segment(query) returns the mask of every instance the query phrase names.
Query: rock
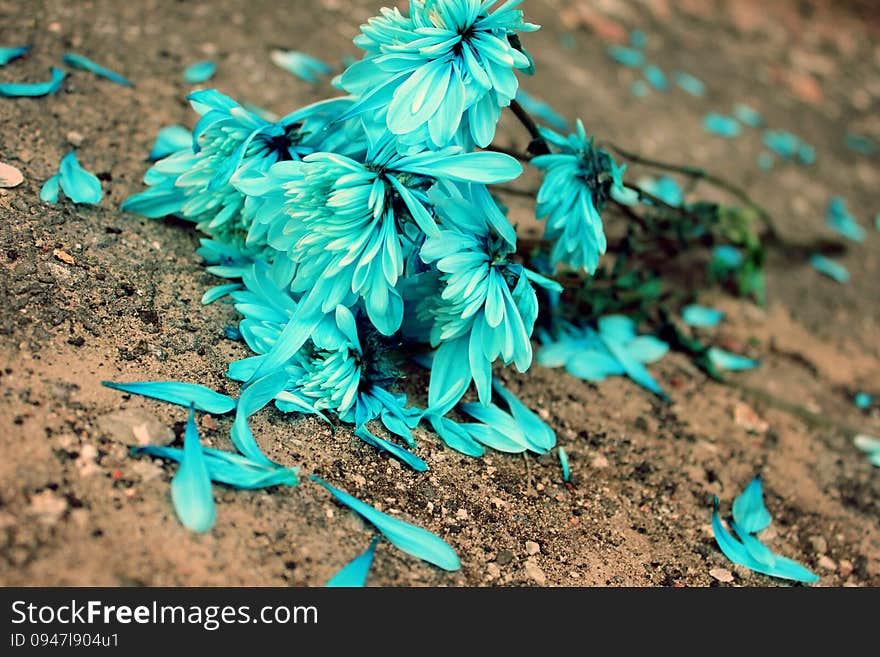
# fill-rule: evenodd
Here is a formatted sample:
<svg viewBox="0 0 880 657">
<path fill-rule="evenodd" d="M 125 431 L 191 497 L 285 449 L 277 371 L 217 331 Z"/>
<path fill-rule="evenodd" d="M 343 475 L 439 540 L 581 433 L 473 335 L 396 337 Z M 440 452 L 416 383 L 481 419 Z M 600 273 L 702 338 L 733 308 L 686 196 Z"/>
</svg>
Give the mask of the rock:
<svg viewBox="0 0 880 657">
<path fill-rule="evenodd" d="M 817 554 L 825 554 L 828 549 L 827 540 L 823 537 L 819 535 L 814 535 L 809 538 L 810 543 Z"/>
<path fill-rule="evenodd" d="M 823 555 L 819 558 L 817 563 L 819 567 L 832 571 L 835 571 L 837 568 L 837 564 L 831 558 L 826 555 Z"/>
<path fill-rule="evenodd" d="M 766 433 L 769 429 L 769 424 L 765 421 L 749 406 L 742 402 L 737 402 L 734 408 L 734 419 L 736 424 L 753 433 Z"/>
<path fill-rule="evenodd" d="M 10 165 L 0 162 L 0 188 L 12 188 L 18 186 L 24 179 L 23 175 L 20 170 Z"/>
<path fill-rule="evenodd" d="M 32 515 L 36 516 L 39 522 L 46 525 L 53 525 L 58 522 L 66 510 L 68 505 L 66 500 L 58 495 L 52 490 L 47 489 L 34 495 L 31 499 L 31 503 L 29 507 L 29 511 Z"/>
<path fill-rule="evenodd" d="M 546 575 L 537 563 L 534 560 L 530 559 L 525 562 L 524 567 L 526 575 L 540 586 L 544 586 L 546 583 Z"/>
<path fill-rule="evenodd" d="M 854 569 L 852 562 L 846 559 L 841 559 L 838 564 L 839 572 L 841 577 L 845 579 L 851 575 Z"/>
<path fill-rule="evenodd" d="M 73 146 L 78 147 L 82 144 L 84 140 L 84 136 L 77 131 L 73 130 L 68 132 L 66 136 L 66 140 Z"/>
<path fill-rule="evenodd" d="M 131 465 L 131 471 L 139 476 L 142 482 L 147 482 L 161 477 L 163 471 L 161 466 L 154 462 L 149 460 L 139 460 Z"/>
<path fill-rule="evenodd" d="M 598 468 L 605 468 L 609 466 L 609 460 L 605 456 L 600 454 L 593 458 L 591 463 L 593 467 Z"/>
<path fill-rule="evenodd" d="M 96 463 L 98 452 L 96 447 L 90 444 L 86 444 L 81 447 L 79 458 L 75 461 L 75 465 L 81 475 L 86 476 L 97 474 L 102 470 Z"/>
<path fill-rule="evenodd" d="M 501 575 L 501 571 L 499 567 L 494 563 L 489 563 L 487 566 L 487 575 L 488 579 L 492 580 L 497 579 Z"/>
<path fill-rule="evenodd" d="M 151 414 L 141 409 L 125 409 L 102 416 L 97 421 L 98 429 L 109 436 L 112 440 L 129 446 L 166 445 L 173 441 L 174 435 L 170 428 L 163 424 Z"/>
<path fill-rule="evenodd" d="M 496 562 L 501 566 L 504 566 L 512 562 L 514 558 L 514 556 L 512 552 L 508 550 L 500 550 L 496 558 Z"/>
<path fill-rule="evenodd" d="M 467 510 L 463 508 L 461 508 L 456 511 L 456 519 L 461 520 L 467 520 L 469 516 Z"/>
<path fill-rule="evenodd" d="M 533 541 L 525 541 L 525 550 L 528 555 L 535 555 L 540 553 L 541 549 L 539 544 Z"/>
<path fill-rule="evenodd" d="M 724 583 L 728 583 L 733 582 L 734 578 L 733 574 L 727 569 L 723 568 L 712 568 L 709 572 L 710 576 L 711 576 L 718 581 Z"/>
</svg>

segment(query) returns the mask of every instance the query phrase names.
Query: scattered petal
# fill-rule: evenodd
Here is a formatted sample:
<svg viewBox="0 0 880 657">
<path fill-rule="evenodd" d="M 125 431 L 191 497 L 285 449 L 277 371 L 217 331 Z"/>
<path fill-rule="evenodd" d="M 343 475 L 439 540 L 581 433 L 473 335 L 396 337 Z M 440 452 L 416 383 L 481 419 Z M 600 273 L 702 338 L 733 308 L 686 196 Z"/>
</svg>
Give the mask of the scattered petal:
<svg viewBox="0 0 880 657">
<path fill-rule="evenodd" d="M 351 561 L 339 571 L 326 583 L 325 587 L 338 587 L 357 588 L 364 587 L 371 566 L 373 561 L 375 551 L 381 536 L 375 536 L 366 551 Z"/>
<path fill-rule="evenodd" d="M 100 65 L 85 56 L 74 53 L 66 53 L 62 59 L 63 63 L 71 67 L 92 72 L 99 76 L 104 77 L 123 86 L 134 86 L 132 82 L 119 74 Z"/>
<path fill-rule="evenodd" d="M 726 351 L 716 347 L 711 347 L 708 351 L 708 356 L 711 362 L 717 367 L 722 369 L 736 371 L 741 370 L 754 369 L 760 365 L 760 361 Z"/>
<path fill-rule="evenodd" d="M 756 534 L 769 526 L 772 518 L 764 503 L 760 476 L 756 476 L 747 486 L 743 492 L 734 501 L 732 508 L 733 517 L 740 527 L 749 533 Z"/>
<path fill-rule="evenodd" d="M 51 70 L 51 79 L 45 82 L 35 83 L 0 83 L 0 96 L 11 97 L 38 97 L 56 93 L 60 88 L 63 80 L 67 74 L 62 70 L 52 66 Z"/>
<path fill-rule="evenodd" d="M 558 455 L 563 475 L 563 481 L 567 483 L 570 481 L 570 473 L 569 464 L 566 452 L 561 445 L 558 449 Z"/>
<path fill-rule="evenodd" d="M 855 394 L 854 399 L 854 403 L 858 409 L 864 410 L 870 407 L 874 400 L 873 396 L 863 391 L 860 391 Z"/>
<path fill-rule="evenodd" d="M 858 224 L 856 220 L 849 212 L 847 208 L 845 199 L 839 196 L 834 196 L 829 203 L 826 214 L 826 225 L 831 229 L 851 240 L 858 242 L 862 242 L 865 238 L 865 230 Z"/>
<path fill-rule="evenodd" d="M 236 406 L 236 402 L 226 395 L 218 393 L 203 385 L 172 381 L 158 382 L 141 382 L 119 383 L 107 381 L 103 381 L 102 385 L 124 392 L 153 398 L 187 407 L 193 403 L 197 410 L 217 415 L 221 415 L 232 411 Z"/>
<path fill-rule="evenodd" d="M 645 32 L 640 29 L 636 28 L 631 31 L 629 37 L 630 43 L 633 48 L 641 49 L 645 48 L 647 44 L 648 38 Z"/>
<path fill-rule="evenodd" d="M 60 176 L 57 174 L 49 178 L 43 185 L 40 192 L 40 200 L 54 204 L 58 202 L 60 186 L 59 187 Z"/>
<path fill-rule="evenodd" d="M 730 138 L 737 137 L 741 132 L 740 124 L 733 117 L 725 116 L 714 112 L 706 115 L 703 120 L 703 126 L 706 131 L 726 138 Z"/>
<path fill-rule="evenodd" d="M 686 92 L 693 96 L 700 97 L 705 96 L 705 84 L 699 79 L 692 75 L 682 71 L 676 71 L 673 75 L 678 86 Z"/>
<path fill-rule="evenodd" d="M 185 81 L 192 84 L 202 83 L 210 79 L 216 73 L 216 63 L 210 60 L 203 60 L 191 65 L 184 70 L 183 76 Z"/>
<path fill-rule="evenodd" d="M 844 284 L 848 282 L 849 278 L 849 272 L 845 266 L 819 254 L 813 254 L 810 258 L 810 263 L 813 268 L 840 283 Z"/>
<path fill-rule="evenodd" d="M 0 188 L 14 188 L 23 182 L 24 178 L 20 170 L 8 164 L 0 162 Z"/>
<path fill-rule="evenodd" d="M 192 149 L 193 139 L 192 132 L 183 126 L 179 125 L 164 126 L 158 131 L 157 136 L 147 159 L 150 161 L 158 160 L 176 152 L 186 149 Z"/>
<path fill-rule="evenodd" d="M 261 462 L 256 462 L 244 456 L 231 452 L 202 447 L 209 476 L 212 481 L 243 490 L 251 490 L 280 485 L 294 486 L 298 484 L 297 468 L 290 468 L 274 463 L 267 465 Z M 178 448 L 150 445 L 132 449 L 132 454 L 142 454 L 181 462 L 184 457 L 185 451 Z"/>
<path fill-rule="evenodd" d="M 798 160 L 802 163 L 807 165 L 812 164 L 815 160 L 815 152 L 814 148 L 792 133 L 784 130 L 765 130 L 762 137 L 764 145 L 781 157 L 787 160 Z"/>
<path fill-rule="evenodd" d="M 668 82 L 664 73 L 658 66 L 652 64 L 645 67 L 643 71 L 643 75 L 650 85 L 659 91 L 666 91 L 668 88 Z"/>
<path fill-rule="evenodd" d="M 505 388 L 496 380 L 492 382 L 494 390 L 504 401 L 508 406 L 513 417 L 522 429 L 526 440 L 530 445 L 533 451 L 545 452 L 551 449 L 556 443 L 556 438 L 554 430 L 542 420 L 536 414 Z"/>
<path fill-rule="evenodd" d="M 764 124 L 764 119 L 760 113 L 746 104 L 739 103 L 734 106 L 733 112 L 733 116 L 744 125 L 755 128 L 761 128 Z"/>
<path fill-rule="evenodd" d="M 749 538 L 748 547 L 730 535 L 721 522 L 718 512 L 718 499 L 716 495 L 713 500 L 712 528 L 717 543 L 723 554 L 733 562 L 760 573 L 807 583 L 818 581 L 818 577 L 792 561 L 776 555 L 771 552 L 756 539 L 745 534 Z M 760 556 L 761 560 L 755 557 L 754 552 Z"/>
<path fill-rule="evenodd" d="M 270 56 L 273 63 L 285 70 L 310 83 L 317 83 L 319 76 L 330 74 L 333 70 L 332 66 L 316 58 L 304 53 L 297 51 L 291 51 L 273 50 Z"/>
<path fill-rule="evenodd" d="M 11 61 L 24 55 L 33 47 L 31 46 L 23 46 L 21 47 L 6 47 L 0 48 L 0 66 L 4 66 Z"/>
<path fill-rule="evenodd" d="M 75 151 L 71 151 L 62 158 L 59 172 L 61 188 L 69 199 L 75 203 L 90 204 L 98 204 L 102 197 L 101 182 L 96 176 L 82 168 L 76 157 Z"/>
<path fill-rule="evenodd" d="M 205 458 L 199 440 L 199 436 L 194 417 L 194 407 L 191 403 L 185 432 L 184 445 L 180 466 L 171 483 L 171 494 L 176 513 L 184 526 L 193 531 L 201 533 L 209 531 L 216 521 L 216 510 L 212 494 L 211 482 Z"/>
<path fill-rule="evenodd" d="M 520 88 L 517 93 L 516 100 L 530 114 L 539 119 L 548 125 L 558 130 L 565 130 L 568 125 L 568 121 L 554 110 L 548 103 L 536 99 Z"/>
<path fill-rule="evenodd" d="M 701 328 L 710 328 L 715 326 L 724 318 L 724 313 L 716 309 L 695 304 L 691 304 L 683 308 L 682 315 L 684 322 L 691 326 Z"/>
<path fill-rule="evenodd" d="M 625 66 L 632 68 L 637 68 L 643 65 L 644 61 L 644 54 L 639 50 L 617 45 L 611 45 L 606 50 L 607 54 L 615 61 Z"/>
<path fill-rule="evenodd" d="M 851 132 L 847 132 L 844 138 L 844 143 L 846 147 L 860 154 L 867 156 L 872 154 L 875 150 L 875 144 L 871 139 L 863 135 L 856 134 Z"/>
<path fill-rule="evenodd" d="M 449 571 L 454 571 L 460 568 L 460 561 L 454 550 L 445 542 L 433 533 L 397 519 L 379 511 L 373 507 L 342 491 L 333 487 L 317 476 L 311 475 L 311 479 L 331 492 L 338 501 L 347 506 L 373 525 L 393 544 L 403 551 Z"/>
</svg>

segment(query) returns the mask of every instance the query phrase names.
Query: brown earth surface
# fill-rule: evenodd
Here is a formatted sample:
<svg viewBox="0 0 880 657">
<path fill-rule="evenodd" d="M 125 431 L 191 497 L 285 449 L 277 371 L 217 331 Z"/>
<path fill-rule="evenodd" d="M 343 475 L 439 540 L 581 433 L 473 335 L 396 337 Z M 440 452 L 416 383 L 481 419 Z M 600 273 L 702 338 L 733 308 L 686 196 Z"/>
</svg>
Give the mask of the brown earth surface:
<svg viewBox="0 0 880 657">
<path fill-rule="evenodd" d="M 387 586 L 772 586 L 789 584 L 737 567 L 720 554 L 709 527 L 713 494 L 725 510 L 754 474 L 761 472 L 773 524 L 762 537 L 773 550 L 801 562 L 820 576 L 819 586 L 880 586 L 880 474 L 854 446 L 843 425 L 880 436 L 880 412 L 856 410 L 851 398 L 858 389 L 880 396 L 880 239 L 872 220 L 880 208 L 878 155 L 860 156 L 842 145 L 847 129 L 880 139 L 880 40 L 869 2 L 531 1 L 523 8 L 543 29 L 524 38 L 539 72 L 523 86 L 568 116 L 581 116 L 589 131 L 651 156 L 703 166 L 744 186 L 773 213 L 784 236 L 799 243 L 833 236 L 823 222 L 832 195 L 841 194 L 869 233 L 864 244 L 850 243 L 840 260 L 850 269 L 851 283 L 841 286 L 778 248 L 770 252 L 766 309 L 707 288 L 699 298 L 726 311 L 727 319 L 704 336 L 761 359 L 760 369 L 730 376 L 733 386 L 712 382 L 679 353 L 667 356 L 651 370 L 674 400 L 668 407 L 622 376 L 593 385 L 535 364 L 526 375 L 502 372 L 501 379 L 553 426 L 571 461 L 572 484 L 564 485 L 555 451 L 541 458 L 493 453 L 474 460 L 443 447 L 432 433 L 418 429 L 419 451 L 431 470 L 416 474 L 362 444 L 347 429 L 264 409 L 252 419 L 254 434 L 269 458 L 322 477 L 379 508 L 438 533 L 460 553 L 462 570 L 448 574 L 381 542 L 368 583 Z M 134 427 L 181 437 L 185 410 L 101 387 L 100 381 L 184 379 L 235 395 L 238 385 L 223 376 L 229 361 L 247 355 L 244 345 L 224 339 L 223 327 L 237 320 L 231 305 L 198 303 L 205 288 L 217 283 L 194 253 L 199 236 L 187 223 L 122 214 L 119 203 L 142 188 L 145 158 L 159 126 L 195 122 L 180 71 L 194 61 L 211 57 L 219 63 L 212 87 L 280 114 L 333 93 L 327 82 L 312 87 L 272 65 L 272 48 L 299 49 L 335 63 L 357 52 L 350 40 L 379 1 L 212 2 L 0 0 L 0 45 L 35 44 L 28 57 L 0 69 L 0 81 L 42 79 L 67 50 L 84 53 L 137 82 L 131 90 L 84 72 L 73 72 L 57 95 L 36 99 L 0 99 L 0 160 L 23 170 L 24 184 L 0 191 L 0 585 L 320 585 L 369 544 L 370 529 L 306 478 L 296 487 L 242 493 L 217 487 L 218 521 L 211 533 L 196 536 L 179 525 L 170 502 L 169 482 L 177 466 L 127 455 Z M 755 130 L 729 141 L 702 131 L 706 111 L 728 112 L 739 101 L 761 110 L 771 127 L 790 129 L 816 146 L 815 166 L 779 163 L 767 173 L 755 166 L 761 143 Z M 649 34 L 648 57 L 668 72 L 680 68 L 706 81 L 707 96 L 695 99 L 675 88 L 637 100 L 628 90 L 637 73 L 611 62 L 603 49 L 637 26 Z M 103 180 L 104 197 L 99 206 L 40 203 L 37 193 L 74 141 L 82 164 Z M 229 417 L 200 420 L 205 443 L 228 448 Z M 506 116 L 499 142 L 523 147 L 523 131 Z M 511 198 L 512 217 L 529 231 L 528 205 Z M 425 391 L 413 380 L 409 391 L 421 402 Z"/>
</svg>

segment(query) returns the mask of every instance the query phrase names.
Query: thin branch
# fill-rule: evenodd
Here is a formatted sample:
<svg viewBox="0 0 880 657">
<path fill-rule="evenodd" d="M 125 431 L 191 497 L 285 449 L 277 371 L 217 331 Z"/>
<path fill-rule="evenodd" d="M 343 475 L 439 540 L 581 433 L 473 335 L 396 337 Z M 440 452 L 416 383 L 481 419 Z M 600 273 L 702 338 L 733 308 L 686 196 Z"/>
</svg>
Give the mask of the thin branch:
<svg viewBox="0 0 880 657">
<path fill-rule="evenodd" d="M 539 130 L 537 125 L 531 116 L 516 100 L 512 100 L 509 107 L 516 117 L 529 133 L 532 138 L 532 141 L 527 150 L 534 155 L 550 154 L 550 150 L 549 146 Z"/>
<path fill-rule="evenodd" d="M 777 242 L 781 241 L 773 219 L 767 211 L 753 200 L 743 189 L 698 167 L 674 164 L 645 157 L 609 142 L 606 146 L 622 157 L 634 163 L 663 170 L 682 174 L 697 180 L 703 180 L 730 193 L 741 201 L 756 211 L 764 223 L 766 229 L 771 240 Z"/>
</svg>

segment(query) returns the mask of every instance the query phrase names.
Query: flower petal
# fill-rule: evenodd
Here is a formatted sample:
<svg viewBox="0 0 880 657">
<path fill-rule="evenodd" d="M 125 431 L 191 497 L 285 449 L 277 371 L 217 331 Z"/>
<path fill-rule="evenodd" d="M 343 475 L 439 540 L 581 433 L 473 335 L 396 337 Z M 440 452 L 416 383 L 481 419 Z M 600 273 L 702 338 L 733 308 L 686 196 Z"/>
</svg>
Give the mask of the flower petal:
<svg viewBox="0 0 880 657">
<path fill-rule="evenodd" d="M 373 525 L 393 544 L 405 552 L 449 571 L 454 571 L 460 568 L 460 561 L 454 550 L 445 542 L 434 534 L 423 529 L 397 519 L 379 511 L 373 507 L 334 487 L 315 475 L 311 475 L 311 479 L 325 488 L 341 503 L 347 506 Z"/>
<path fill-rule="evenodd" d="M 336 587 L 357 588 L 364 587 L 371 566 L 373 561 L 375 551 L 381 536 L 375 536 L 365 552 L 354 559 L 341 569 L 326 583 L 325 587 Z"/>
<path fill-rule="evenodd" d="M 171 481 L 171 495 L 176 513 L 184 526 L 193 531 L 201 533 L 209 531 L 216 522 L 216 509 L 212 495 L 211 482 L 194 418 L 194 407 L 191 403 L 185 433 L 183 453 L 179 469 Z"/>
<path fill-rule="evenodd" d="M 234 400 L 226 395 L 218 393 L 203 385 L 172 381 L 158 382 L 141 382 L 119 383 L 107 381 L 102 381 L 104 386 L 124 392 L 153 398 L 187 407 L 193 404 L 197 410 L 217 415 L 224 414 L 234 409 L 236 404 Z"/>
</svg>

